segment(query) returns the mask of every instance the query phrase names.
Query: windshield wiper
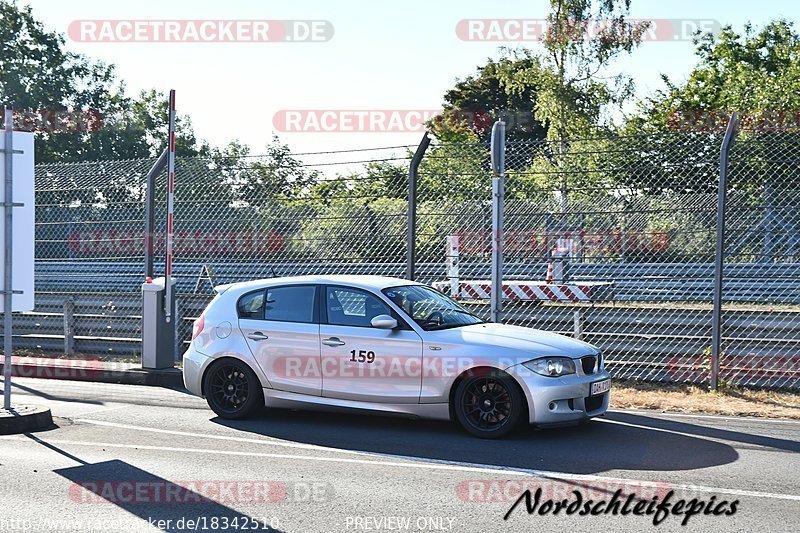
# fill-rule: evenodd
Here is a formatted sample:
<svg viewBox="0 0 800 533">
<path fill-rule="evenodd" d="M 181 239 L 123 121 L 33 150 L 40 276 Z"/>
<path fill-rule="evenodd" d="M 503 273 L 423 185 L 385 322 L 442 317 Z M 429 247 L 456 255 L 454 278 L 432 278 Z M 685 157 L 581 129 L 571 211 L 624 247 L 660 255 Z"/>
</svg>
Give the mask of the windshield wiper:
<svg viewBox="0 0 800 533">
<path fill-rule="evenodd" d="M 431 327 L 426 330 L 427 331 L 436 331 L 456 328 L 465 326 L 470 325 L 474 325 L 472 324 L 447 324 L 445 325 L 440 325 Z"/>
<path fill-rule="evenodd" d="M 462 309 L 454 308 L 438 308 L 440 309 L 435 309 L 428 314 L 435 312 L 454 312 L 464 314 L 478 319 L 481 323 L 486 322 L 482 318 L 468 311 Z"/>
</svg>

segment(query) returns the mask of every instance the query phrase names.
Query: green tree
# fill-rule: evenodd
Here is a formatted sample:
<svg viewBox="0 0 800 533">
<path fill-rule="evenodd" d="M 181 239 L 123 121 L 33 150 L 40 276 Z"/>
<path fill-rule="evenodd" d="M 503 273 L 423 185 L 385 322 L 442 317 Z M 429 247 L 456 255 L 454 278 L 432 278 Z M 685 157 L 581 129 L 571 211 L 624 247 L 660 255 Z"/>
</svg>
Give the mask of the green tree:
<svg viewBox="0 0 800 533">
<path fill-rule="evenodd" d="M 772 129 L 794 125 L 788 122 L 798 118 L 791 113 L 800 109 L 800 37 L 790 21 L 778 20 L 770 23 L 759 31 L 748 24 L 740 35 L 727 25 L 717 37 L 709 33 L 698 37 L 695 41 L 699 60 L 684 83 L 679 84 L 662 75 L 666 87 L 643 101 L 638 114 L 628 121 L 627 130 L 660 131 L 724 131 L 728 115 L 735 110 L 744 114 L 743 130 Z"/>
<path fill-rule="evenodd" d="M 114 66 L 91 60 L 85 56 L 66 51 L 64 35 L 47 30 L 34 16 L 31 8 L 0 0 L 0 100 L 13 104 L 18 129 L 35 130 L 37 137 L 35 157 L 37 162 L 102 160 L 157 156 L 166 144 L 167 100 L 164 95 L 152 90 L 131 98 L 126 95 L 124 83 L 117 79 Z M 209 148 L 196 138 L 187 117 L 178 117 L 178 155 L 198 155 Z M 79 119 L 51 120 L 55 112 L 68 112 Z"/>
<path fill-rule="evenodd" d="M 608 124 L 604 113 L 609 105 L 619 105 L 632 95 L 633 80 L 624 74 L 610 72 L 613 61 L 622 54 L 631 53 L 641 42 L 649 22 L 631 22 L 626 19 L 630 11 L 631 0 L 550 0 L 551 9 L 547 19 L 547 30 L 543 40 L 544 52 L 531 68 L 518 73 L 509 82 L 510 87 L 520 90 L 531 84 L 537 87 L 536 119 L 549 124 L 548 138 L 562 142 L 569 138 L 595 134 L 598 128 Z"/>
<path fill-rule="evenodd" d="M 303 196 L 308 193 L 312 185 L 320 179 L 320 173 L 316 169 L 311 169 L 298 159 L 292 156 L 290 149 L 287 145 L 281 143 L 276 135 L 266 149 L 266 154 L 262 157 L 247 161 L 242 166 L 243 171 L 237 180 L 238 198 L 249 205 L 256 207 L 272 199 L 277 199 L 286 201 L 301 200 Z"/>
<path fill-rule="evenodd" d="M 547 30 L 543 39 L 544 53 L 536 54 L 528 50 L 520 51 L 518 61 L 524 61 L 526 68 L 503 71 L 503 84 L 512 94 L 522 95 L 535 88 L 534 116 L 537 121 L 547 125 L 547 139 L 561 141 L 576 137 L 584 137 L 604 131 L 609 124 L 608 106 L 620 105 L 632 95 L 633 85 L 632 79 L 624 74 L 610 72 L 614 61 L 620 55 L 632 52 L 641 42 L 649 23 L 626 21 L 632 0 L 550 0 L 551 9 L 547 19 Z"/>
<path fill-rule="evenodd" d="M 777 20 L 758 30 L 748 24 L 741 35 L 728 26 L 717 36 L 709 33 L 696 37 L 696 54 L 700 58 L 684 83 L 677 83 L 664 76 L 665 88 L 642 101 L 636 114 L 628 119 L 621 131 L 628 135 L 651 134 L 650 148 L 644 149 L 641 145 L 627 155 L 629 161 L 636 158 L 638 167 L 650 169 L 622 175 L 625 184 L 656 190 L 716 190 L 717 179 L 716 162 L 722 135 L 732 111 L 738 111 L 742 119 L 740 140 L 771 136 L 775 130 L 788 130 L 783 139 L 788 141 L 790 135 L 798 135 L 797 111 L 800 107 L 800 37 L 789 21 Z M 738 169 L 736 182 L 740 187 L 748 183 L 756 185 L 771 173 L 749 167 Z M 668 149 L 673 154 L 682 153 L 680 169 L 659 163 Z"/>
<path fill-rule="evenodd" d="M 433 133 L 439 138 L 444 138 L 446 134 L 466 130 L 476 135 L 481 142 L 488 142 L 492 126 L 495 120 L 501 118 L 506 121 L 508 130 L 513 132 L 513 139 L 521 141 L 543 139 L 546 135 L 546 129 L 543 123 L 534 118 L 534 110 L 536 99 L 536 87 L 531 83 L 509 92 L 508 83 L 518 72 L 532 68 L 536 60 L 528 55 L 520 55 L 506 50 L 498 60 L 488 59 L 485 65 L 479 66 L 476 73 L 457 81 L 454 87 L 444 94 L 444 115 L 437 117 L 431 124 Z"/>
<path fill-rule="evenodd" d="M 550 12 L 547 18 L 547 30 L 543 39 L 544 52 L 537 55 L 524 51 L 531 59 L 531 66 L 516 73 L 506 81 L 510 91 L 521 91 L 530 86 L 535 86 L 537 98 L 534 113 L 535 118 L 548 126 L 547 139 L 555 142 L 544 150 L 538 148 L 540 162 L 533 161 L 534 175 L 536 165 L 554 169 L 548 177 L 558 189 L 555 193 L 560 212 L 568 212 L 571 179 L 583 177 L 581 173 L 572 171 L 573 160 L 569 153 L 569 139 L 603 136 L 611 131 L 610 109 L 621 104 L 632 95 L 633 83 L 629 76 L 611 71 L 614 60 L 621 55 L 632 52 L 641 42 L 649 23 L 626 21 L 632 0 L 550 0 Z"/>
<path fill-rule="evenodd" d="M 800 142 L 800 38 L 792 22 L 777 19 L 758 30 L 748 23 L 740 33 L 726 26 L 719 35 L 705 34 L 696 38 L 696 50 L 699 60 L 684 83 L 676 83 L 664 76 L 665 88 L 642 102 L 638 114 L 630 118 L 625 127 L 625 133 L 648 133 L 648 139 L 662 139 L 659 146 L 637 151 L 631 160 L 637 160 L 642 171 L 621 176 L 625 183 L 652 191 L 666 190 L 716 193 L 718 184 L 718 156 L 722 135 L 731 113 L 736 110 L 740 114 L 741 128 L 731 155 L 729 216 L 728 231 L 738 236 L 727 254 L 752 260 L 771 261 L 778 256 L 793 257 L 797 255 L 800 227 L 796 161 L 797 147 Z M 671 165 L 659 164 L 667 153 L 683 155 Z"/>
</svg>

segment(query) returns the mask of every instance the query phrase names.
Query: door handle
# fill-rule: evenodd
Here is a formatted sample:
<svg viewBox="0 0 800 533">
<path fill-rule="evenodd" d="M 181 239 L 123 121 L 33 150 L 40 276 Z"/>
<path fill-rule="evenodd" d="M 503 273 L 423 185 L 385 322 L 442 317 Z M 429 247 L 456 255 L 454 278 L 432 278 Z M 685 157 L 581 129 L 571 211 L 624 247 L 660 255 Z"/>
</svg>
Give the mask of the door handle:
<svg viewBox="0 0 800 533">
<path fill-rule="evenodd" d="M 329 346 L 341 346 L 347 344 L 339 339 L 340 338 L 335 337 L 331 337 L 331 338 L 321 340 L 322 344 Z"/>
<path fill-rule="evenodd" d="M 256 331 L 258 332 L 254 332 L 247 335 L 248 338 L 255 341 L 267 340 L 269 338 L 266 334 Z"/>
</svg>

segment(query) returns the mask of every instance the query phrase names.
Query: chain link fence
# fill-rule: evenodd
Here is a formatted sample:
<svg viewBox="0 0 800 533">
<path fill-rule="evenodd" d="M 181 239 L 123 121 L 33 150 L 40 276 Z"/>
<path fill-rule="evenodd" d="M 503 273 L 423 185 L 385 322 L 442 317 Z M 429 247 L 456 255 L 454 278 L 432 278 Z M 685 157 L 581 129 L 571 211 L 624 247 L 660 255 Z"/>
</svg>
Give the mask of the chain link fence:
<svg viewBox="0 0 800 533">
<path fill-rule="evenodd" d="M 615 377 L 708 384 L 711 358 L 714 268 L 721 134 L 676 133 L 561 142 L 509 143 L 506 152 L 504 239 L 504 322 L 573 335 L 603 348 L 608 368 Z M 798 188 L 793 177 L 799 162 L 796 136 L 742 131 L 730 159 L 723 295 L 724 309 L 720 382 L 797 389 L 800 372 L 800 357 L 796 350 L 800 336 L 800 266 L 798 262 Z M 441 267 L 438 273 L 425 272 L 425 280 L 461 299 L 483 318 L 489 318 L 490 268 L 492 234 L 489 147 L 485 145 L 433 145 L 421 169 L 420 198 L 420 261 L 431 264 L 457 263 L 458 269 Z"/>
<path fill-rule="evenodd" d="M 800 136 L 796 133 L 767 133 L 743 130 L 733 145 L 729 168 L 729 186 L 725 240 L 725 275 L 723 279 L 723 322 L 724 340 L 720 379 L 730 383 L 797 388 L 800 375 L 800 181 Z"/>
<path fill-rule="evenodd" d="M 708 383 L 721 133 L 682 133 L 546 142 L 515 142 L 512 130 L 506 152 L 504 278 L 507 282 L 504 321 L 580 337 L 604 349 L 608 369 L 618 378 Z M 212 286 L 246 279 L 307 274 L 376 274 L 403 277 L 406 267 L 409 167 L 414 145 L 379 149 L 294 155 L 277 146 L 262 156 L 182 158 L 177 159 L 175 269 L 178 280 L 179 344 L 188 341 L 191 322 L 213 295 Z M 87 353 L 119 358 L 136 358 L 140 332 L 139 301 L 144 269 L 145 177 L 154 160 L 38 165 L 37 169 L 37 312 L 19 315 L 17 347 L 51 353 Z M 798 217 L 798 139 L 791 134 L 740 133 L 731 155 L 725 258 L 722 382 L 797 389 L 800 359 L 795 349 L 800 339 L 800 221 Z M 452 291 L 479 314 L 488 318 L 491 241 L 491 179 L 488 144 L 433 142 L 423 156 L 416 183 L 416 279 Z M 164 224 L 164 175 L 159 177 L 156 222 Z M 163 240 L 155 240 L 156 274 L 163 272 Z"/>
<path fill-rule="evenodd" d="M 333 273 L 403 275 L 405 264 L 409 146 L 339 152 L 289 154 L 285 148 L 272 146 L 268 154 L 256 156 L 178 158 L 176 166 L 175 253 L 178 300 L 178 354 L 188 340 L 192 323 L 212 297 L 215 285 L 265 277 Z M 20 350 L 36 353 L 97 355 L 108 358 L 136 360 L 140 352 L 141 320 L 141 285 L 144 281 L 146 244 L 145 223 L 146 176 L 156 159 L 37 165 L 36 171 L 36 311 L 18 316 L 15 344 Z M 166 173 L 156 177 L 153 246 L 154 276 L 164 274 L 164 222 L 166 218 Z"/>
</svg>

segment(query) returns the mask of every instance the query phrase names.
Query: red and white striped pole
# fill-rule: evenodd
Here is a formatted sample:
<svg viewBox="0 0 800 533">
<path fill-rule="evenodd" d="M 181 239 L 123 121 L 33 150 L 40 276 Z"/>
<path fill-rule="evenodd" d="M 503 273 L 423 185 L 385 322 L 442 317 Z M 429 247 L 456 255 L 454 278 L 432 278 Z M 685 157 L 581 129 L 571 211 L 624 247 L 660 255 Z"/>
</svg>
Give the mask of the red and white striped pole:
<svg viewBox="0 0 800 533">
<path fill-rule="evenodd" d="M 175 160 L 175 91 L 174 89 L 169 92 L 169 136 L 168 159 L 168 177 L 167 210 L 166 248 L 165 265 L 165 288 L 166 292 L 165 299 L 165 315 L 167 323 L 171 321 L 172 300 L 173 294 L 171 283 L 173 258 L 173 244 L 174 228 L 173 224 L 174 214 L 174 182 Z"/>
<path fill-rule="evenodd" d="M 549 284 L 553 282 L 554 272 L 554 266 L 552 261 L 547 262 L 547 269 L 545 281 L 548 285 Z"/>
</svg>

